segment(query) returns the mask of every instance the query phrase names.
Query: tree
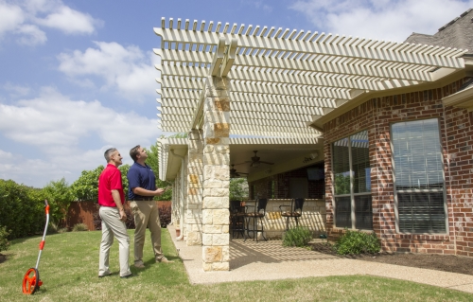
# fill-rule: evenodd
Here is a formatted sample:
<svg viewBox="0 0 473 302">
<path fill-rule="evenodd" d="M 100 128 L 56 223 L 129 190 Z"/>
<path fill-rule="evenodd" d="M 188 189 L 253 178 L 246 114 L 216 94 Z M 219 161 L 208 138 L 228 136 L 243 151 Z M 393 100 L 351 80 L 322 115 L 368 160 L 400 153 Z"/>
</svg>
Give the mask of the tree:
<svg viewBox="0 0 473 302">
<path fill-rule="evenodd" d="M 158 159 L 159 153 L 158 149 L 156 145 L 151 145 L 149 151 L 147 148 L 146 150 L 148 157 L 145 162 L 146 164 L 150 166 L 154 173 L 156 177 L 156 186 L 159 188 L 164 188 L 165 190 L 163 194 L 159 196 L 155 196 L 154 199 L 157 200 L 171 200 L 172 198 L 172 189 L 170 183 L 159 179 L 159 163 Z"/>
<path fill-rule="evenodd" d="M 126 165 L 119 166 L 119 169 L 121 173 L 123 189 L 124 189 L 125 199 L 126 200 L 128 200 L 128 191 L 129 185 L 128 181 L 127 174 L 130 168 L 130 165 L 126 164 Z"/>
<path fill-rule="evenodd" d="M 52 181 L 46 185 L 43 189 L 43 191 L 50 205 L 50 211 L 51 221 L 56 224 L 66 217 L 68 208 L 70 204 L 74 199 L 74 196 L 71 191 L 69 186 L 63 177 L 60 181 Z"/>
<path fill-rule="evenodd" d="M 230 189 L 229 187 L 230 193 L 230 200 L 244 200 L 248 198 L 249 194 L 249 187 L 246 179 L 244 178 L 231 178 L 230 181 Z"/>
<path fill-rule="evenodd" d="M 350 192 L 350 177 L 349 175 L 345 175 L 342 173 L 339 173 L 335 174 L 335 188 L 336 194 L 349 194 Z"/>
<path fill-rule="evenodd" d="M 82 171 L 81 175 L 71 186 L 72 193 L 75 200 L 80 201 L 97 201 L 98 195 L 98 179 L 105 166 L 101 165 L 96 168 L 96 169 L 88 171 Z"/>
<path fill-rule="evenodd" d="M 104 165 L 99 165 L 96 169 L 88 171 L 84 170 L 79 178 L 71 185 L 71 189 L 74 199 L 78 201 L 98 201 L 98 180 L 101 173 L 104 169 Z M 130 167 L 128 164 L 126 165 L 119 166 L 119 170 L 121 171 L 123 188 L 124 188 L 125 199 L 127 199 L 128 187 L 128 180 L 126 176 Z"/>
</svg>

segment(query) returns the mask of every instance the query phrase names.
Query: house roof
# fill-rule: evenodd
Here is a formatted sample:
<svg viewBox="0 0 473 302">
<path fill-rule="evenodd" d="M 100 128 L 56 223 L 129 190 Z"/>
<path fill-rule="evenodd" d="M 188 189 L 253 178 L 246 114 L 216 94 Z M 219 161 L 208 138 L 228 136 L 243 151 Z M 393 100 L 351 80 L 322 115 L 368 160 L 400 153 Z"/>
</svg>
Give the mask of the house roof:
<svg viewBox="0 0 473 302">
<path fill-rule="evenodd" d="M 407 38 L 405 42 L 412 43 L 428 44 L 446 47 L 453 47 L 463 49 L 468 49 L 467 54 L 473 54 L 473 9 L 469 9 L 445 25 L 439 28 L 438 32 L 433 35 L 414 33 Z"/>
</svg>

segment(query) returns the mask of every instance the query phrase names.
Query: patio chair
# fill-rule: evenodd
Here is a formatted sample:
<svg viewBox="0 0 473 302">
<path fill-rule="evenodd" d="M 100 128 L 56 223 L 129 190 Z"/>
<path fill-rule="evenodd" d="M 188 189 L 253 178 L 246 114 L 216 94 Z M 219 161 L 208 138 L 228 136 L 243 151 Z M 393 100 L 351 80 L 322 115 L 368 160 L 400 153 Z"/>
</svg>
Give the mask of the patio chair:
<svg viewBox="0 0 473 302">
<path fill-rule="evenodd" d="M 246 208 L 241 205 L 241 201 L 237 200 L 231 200 L 230 203 L 230 231 L 232 235 L 232 237 L 235 237 L 235 231 L 238 235 L 239 232 L 242 236 L 244 236 L 245 228 L 245 209 Z"/>
<path fill-rule="evenodd" d="M 281 216 L 286 218 L 286 232 L 289 228 L 289 220 L 290 218 L 294 218 L 296 223 L 296 227 L 298 227 L 298 220 L 302 215 L 302 211 L 305 199 L 303 198 L 296 198 L 291 200 L 291 204 L 289 205 L 280 205 L 279 207 L 281 215 Z"/>
<path fill-rule="evenodd" d="M 245 213 L 245 224 L 244 241 L 246 241 L 247 236 L 251 231 L 254 235 L 253 237 L 258 243 L 258 238 L 257 234 L 258 232 L 262 233 L 262 236 L 265 241 L 268 239 L 264 236 L 264 227 L 263 220 L 265 216 L 268 199 L 266 198 L 261 198 L 256 201 L 254 205 L 247 205 Z M 253 219 L 253 229 L 249 228 L 251 219 Z M 258 218 L 260 222 L 261 228 L 258 228 Z"/>
</svg>

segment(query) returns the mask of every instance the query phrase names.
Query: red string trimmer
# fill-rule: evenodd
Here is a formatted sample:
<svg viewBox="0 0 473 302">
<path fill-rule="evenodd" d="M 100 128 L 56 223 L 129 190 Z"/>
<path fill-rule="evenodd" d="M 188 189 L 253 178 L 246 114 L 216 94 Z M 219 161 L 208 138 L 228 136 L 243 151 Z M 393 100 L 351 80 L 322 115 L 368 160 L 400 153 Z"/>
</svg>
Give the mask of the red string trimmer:
<svg viewBox="0 0 473 302">
<path fill-rule="evenodd" d="M 44 283 L 40 279 L 39 271 L 38 269 L 42 251 L 44 247 L 45 243 L 45 239 L 49 222 L 49 206 L 47 200 L 45 200 L 45 204 L 46 222 L 43 234 L 42 240 L 39 246 L 39 253 L 35 268 L 30 268 L 24 276 L 23 281 L 22 289 L 24 294 L 28 294 L 31 295 L 41 288 L 39 287 Z"/>
</svg>

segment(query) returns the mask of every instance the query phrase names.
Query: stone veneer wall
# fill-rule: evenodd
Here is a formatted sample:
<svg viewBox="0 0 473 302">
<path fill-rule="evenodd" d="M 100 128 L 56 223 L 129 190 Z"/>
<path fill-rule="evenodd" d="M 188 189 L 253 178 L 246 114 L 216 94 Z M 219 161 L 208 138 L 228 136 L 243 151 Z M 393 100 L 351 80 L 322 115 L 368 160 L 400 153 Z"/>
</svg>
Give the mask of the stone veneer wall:
<svg viewBox="0 0 473 302">
<path fill-rule="evenodd" d="M 343 229 L 334 227 L 332 183 L 331 143 L 362 130 L 368 130 L 372 191 L 373 229 L 382 241 L 382 248 L 386 251 L 455 254 L 473 256 L 473 222 L 470 222 L 472 215 L 472 195 L 471 182 L 473 163 L 472 137 L 473 133 L 472 116 L 467 111 L 449 107 L 444 109 L 441 99 L 459 90 L 466 79 L 463 79 L 440 88 L 373 99 L 366 102 L 324 125 L 324 148 L 326 188 L 327 230 L 330 239 L 334 240 L 343 233 Z M 390 142 L 390 125 L 395 122 L 438 117 L 444 158 L 444 169 L 446 177 L 448 221 L 448 234 L 400 234 L 396 232 L 394 195 L 393 186 L 392 156 Z"/>
<path fill-rule="evenodd" d="M 184 230 L 185 234 L 186 244 L 190 246 L 200 246 L 202 243 L 202 219 L 203 177 L 203 136 L 201 130 L 192 130 L 188 135 L 189 141 L 187 163 L 187 179 L 186 183 L 187 189 L 187 194 L 185 212 L 185 217 L 184 221 L 185 225 Z"/>
<path fill-rule="evenodd" d="M 206 93 L 203 110 L 204 119 L 203 128 L 204 145 L 203 152 L 203 201 L 202 205 L 203 215 L 202 254 L 204 271 L 228 271 L 230 262 L 229 235 L 229 214 L 230 154 L 229 141 L 230 119 L 230 101 L 228 96 L 229 86 L 229 79 L 225 78 L 210 77 L 206 78 Z"/>
</svg>

